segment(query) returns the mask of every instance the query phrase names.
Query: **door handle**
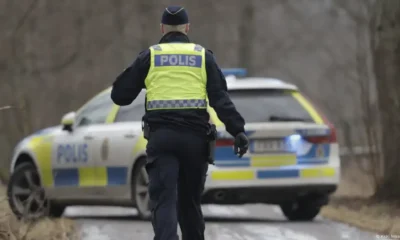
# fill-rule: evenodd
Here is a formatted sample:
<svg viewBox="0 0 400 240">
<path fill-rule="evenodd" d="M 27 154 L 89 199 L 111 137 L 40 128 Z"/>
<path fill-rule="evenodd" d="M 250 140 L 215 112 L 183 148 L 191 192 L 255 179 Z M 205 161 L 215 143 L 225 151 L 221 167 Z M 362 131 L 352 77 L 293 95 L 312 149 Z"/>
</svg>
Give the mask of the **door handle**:
<svg viewBox="0 0 400 240">
<path fill-rule="evenodd" d="M 134 134 L 128 133 L 130 134 L 125 134 L 124 137 L 127 138 L 133 138 L 136 136 Z"/>
<path fill-rule="evenodd" d="M 85 138 L 83 139 L 88 140 L 92 140 L 93 138 L 93 136 L 87 135 L 83 137 Z"/>
</svg>

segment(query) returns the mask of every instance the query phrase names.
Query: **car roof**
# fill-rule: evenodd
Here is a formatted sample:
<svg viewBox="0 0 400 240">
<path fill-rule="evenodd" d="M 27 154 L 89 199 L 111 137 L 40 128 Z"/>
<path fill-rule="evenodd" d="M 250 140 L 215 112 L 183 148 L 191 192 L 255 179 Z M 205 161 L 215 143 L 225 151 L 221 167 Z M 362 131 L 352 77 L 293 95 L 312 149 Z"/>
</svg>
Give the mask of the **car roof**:
<svg viewBox="0 0 400 240">
<path fill-rule="evenodd" d="M 298 87 L 297 86 L 283 81 L 278 79 L 273 78 L 253 77 L 236 78 L 236 76 L 232 75 L 228 75 L 226 78 L 228 91 L 231 90 L 237 91 L 238 90 L 250 90 L 267 89 L 288 90 L 297 91 Z M 76 111 L 79 112 L 90 102 L 97 97 L 101 96 L 105 94 L 110 94 L 112 90 L 112 85 L 97 94 L 89 100 Z M 144 88 L 140 94 L 144 94 L 146 90 Z"/>
<path fill-rule="evenodd" d="M 253 77 L 236 78 L 235 76 L 231 75 L 227 76 L 226 77 L 226 78 L 228 90 L 255 89 L 271 89 L 294 90 L 298 90 L 298 87 L 294 85 L 275 78 Z"/>
<path fill-rule="evenodd" d="M 296 85 L 285 82 L 279 79 L 274 78 L 254 77 L 237 78 L 232 75 L 228 75 L 230 76 L 226 76 L 226 78 L 228 90 L 255 89 L 270 89 L 293 90 L 298 90 L 298 87 Z M 108 93 L 110 93 L 112 87 L 110 87 L 97 94 L 100 95 Z M 145 90 L 146 89 L 141 90 L 144 92 Z"/>
</svg>

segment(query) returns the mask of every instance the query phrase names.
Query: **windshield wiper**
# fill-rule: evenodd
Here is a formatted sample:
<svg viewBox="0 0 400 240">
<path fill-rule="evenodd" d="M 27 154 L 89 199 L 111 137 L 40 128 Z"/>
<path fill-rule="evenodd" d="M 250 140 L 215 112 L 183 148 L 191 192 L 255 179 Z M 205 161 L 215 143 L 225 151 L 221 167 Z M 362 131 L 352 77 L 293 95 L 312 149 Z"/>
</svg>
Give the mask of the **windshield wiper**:
<svg viewBox="0 0 400 240">
<path fill-rule="evenodd" d="M 269 117 L 269 121 L 273 122 L 278 121 L 297 122 L 295 121 L 304 122 L 310 122 L 313 120 L 309 119 L 295 117 L 281 116 L 272 115 Z"/>
</svg>

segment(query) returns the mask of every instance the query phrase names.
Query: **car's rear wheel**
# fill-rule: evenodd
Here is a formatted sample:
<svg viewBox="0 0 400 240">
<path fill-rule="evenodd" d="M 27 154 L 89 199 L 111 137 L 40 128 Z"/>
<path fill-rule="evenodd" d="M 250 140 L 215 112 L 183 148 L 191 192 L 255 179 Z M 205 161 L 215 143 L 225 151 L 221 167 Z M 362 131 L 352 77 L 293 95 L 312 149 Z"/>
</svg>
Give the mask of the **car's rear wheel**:
<svg viewBox="0 0 400 240">
<path fill-rule="evenodd" d="M 65 207 L 52 203 L 46 198 L 45 191 L 41 184 L 38 171 L 32 163 L 22 163 L 16 167 L 14 172 L 11 177 L 9 182 L 7 191 L 9 204 L 11 209 L 15 215 L 19 218 L 32 219 L 36 219 L 47 216 L 55 217 L 59 217 L 63 214 Z"/>
<path fill-rule="evenodd" d="M 320 205 L 316 204 L 316 202 L 314 201 L 307 201 L 306 199 L 302 199 L 294 202 L 286 203 L 280 205 L 282 211 L 286 218 L 291 221 L 311 221 L 319 214 L 321 207 Z"/>
<path fill-rule="evenodd" d="M 135 163 L 135 168 L 133 172 L 132 191 L 134 199 L 135 199 L 136 207 L 138 211 L 139 217 L 144 220 L 148 220 L 151 218 L 150 201 L 148 190 L 149 178 L 147 172 L 145 168 L 146 162 L 146 158 L 140 158 L 136 164 Z"/>
</svg>

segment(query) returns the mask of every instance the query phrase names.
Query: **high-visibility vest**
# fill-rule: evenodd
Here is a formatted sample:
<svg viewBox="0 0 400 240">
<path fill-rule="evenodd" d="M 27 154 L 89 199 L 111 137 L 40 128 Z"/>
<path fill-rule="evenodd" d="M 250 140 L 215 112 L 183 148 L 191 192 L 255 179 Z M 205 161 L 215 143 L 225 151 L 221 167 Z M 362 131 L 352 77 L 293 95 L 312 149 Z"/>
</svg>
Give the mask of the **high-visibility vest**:
<svg viewBox="0 0 400 240">
<path fill-rule="evenodd" d="M 146 107 L 147 111 L 167 109 L 207 109 L 207 95 L 206 88 L 207 78 L 205 64 L 205 49 L 199 45 L 191 43 L 167 43 L 155 45 L 150 47 L 151 59 L 149 71 L 145 80 L 146 92 Z"/>
</svg>

